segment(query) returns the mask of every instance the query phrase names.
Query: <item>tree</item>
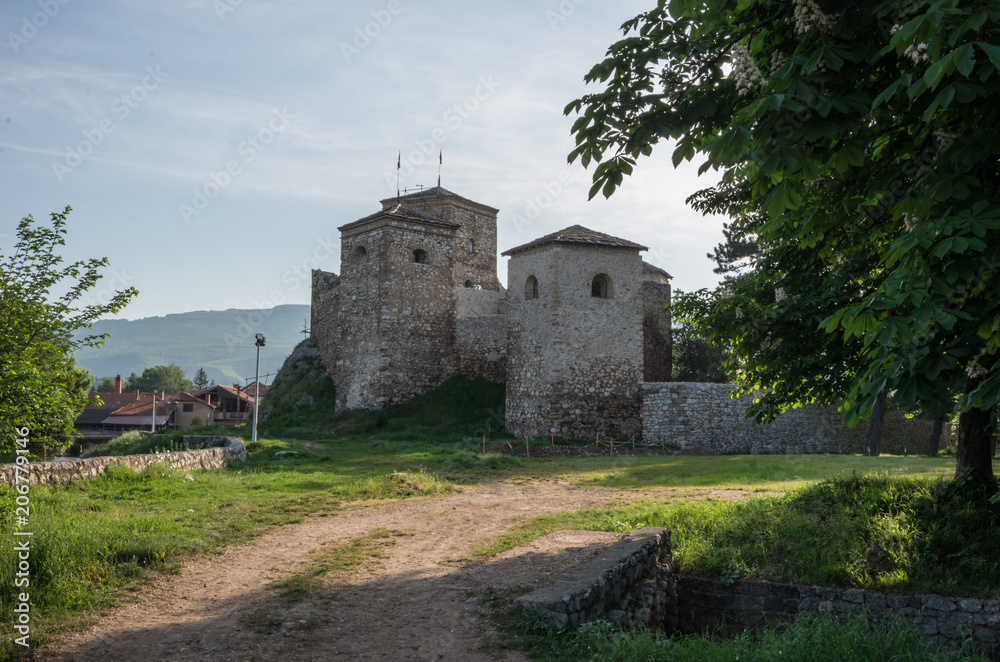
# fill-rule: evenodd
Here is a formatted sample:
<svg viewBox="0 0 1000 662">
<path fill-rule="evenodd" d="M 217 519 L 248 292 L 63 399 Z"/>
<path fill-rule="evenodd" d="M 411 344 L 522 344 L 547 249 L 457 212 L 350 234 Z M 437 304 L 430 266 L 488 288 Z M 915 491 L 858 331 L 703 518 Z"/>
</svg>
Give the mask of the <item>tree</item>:
<svg viewBox="0 0 1000 662">
<path fill-rule="evenodd" d="M 58 446 L 72 439 L 74 421 L 87 402 L 87 392 L 93 380 L 88 373 L 75 365 L 71 350 L 83 346 L 98 347 L 106 335 L 89 335 L 74 341 L 73 331 L 91 326 L 100 316 L 120 312 L 137 293 L 134 288 L 114 292 L 108 303 L 77 307 L 78 300 L 101 279 L 100 270 L 108 264 L 107 258 L 83 260 L 62 267 L 62 258 L 55 253 L 57 246 L 65 245 L 66 218 L 71 209 L 67 206 L 62 213 L 52 213 L 50 227 L 39 227 L 30 215 L 20 221 L 12 255 L 0 255 L 0 451 L 10 451 L 14 446 L 18 429 L 25 427 L 31 431 L 31 439 L 44 447 Z M 59 297 L 50 293 L 54 289 L 65 292 Z"/>
<path fill-rule="evenodd" d="M 168 366 L 161 365 L 145 368 L 141 376 L 137 376 L 133 372 L 128 381 L 128 390 L 132 391 L 137 390 L 144 392 L 150 392 L 154 391 L 177 394 L 192 389 L 192 382 L 187 379 L 182 369 L 172 362 Z"/>
<path fill-rule="evenodd" d="M 193 386 L 199 389 L 203 389 L 209 387 L 210 381 L 206 372 L 203 367 L 199 367 L 193 379 Z"/>
<path fill-rule="evenodd" d="M 115 379 L 110 377 L 103 377 L 96 381 L 94 386 L 92 387 L 92 391 L 98 393 L 115 393 L 116 384 Z"/>
<path fill-rule="evenodd" d="M 899 406 L 917 411 L 943 402 L 937 384 L 961 379 L 957 472 L 991 476 L 992 411 L 1000 399 L 1000 120 L 1000 8 L 955 0 L 860 3 L 762 0 L 701 3 L 690 0 L 661 1 L 656 8 L 624 24 L 625 36 L 585 78 L 607 84 L 605 90 L 571 102 L 566 112 L 582 112 L 572 128 L 578 142 L 569 159 L 597 163 L 591 195 L 612 195 L 637 162 L 662 140 L 675 140 L 673 164 L 702 156 L 701 170 L 720 170 L 722 182 L 704 195 L 734 216 L 735 237 L 757 242 L 749 272 L 711 292 L 691 293 L 677 305 L 681 315 L 728 347 L 728 366 L 742 366 L 739 393 L 771 388 L 750 410 L 756 420 L 768 420 L 794 405 L 841 402 L 849 425 L 871 414 L 879 399 L 890 395 Z"/>
<path fill-rule="evenodd" d="M 683 324 L 673 329 L 673 367 L 671 381 L 689 382 L 726 383 L 730 381 L 724 368 L 725 352 L 705 338 L 699 336 L 691 324 Z"/>
</svg>

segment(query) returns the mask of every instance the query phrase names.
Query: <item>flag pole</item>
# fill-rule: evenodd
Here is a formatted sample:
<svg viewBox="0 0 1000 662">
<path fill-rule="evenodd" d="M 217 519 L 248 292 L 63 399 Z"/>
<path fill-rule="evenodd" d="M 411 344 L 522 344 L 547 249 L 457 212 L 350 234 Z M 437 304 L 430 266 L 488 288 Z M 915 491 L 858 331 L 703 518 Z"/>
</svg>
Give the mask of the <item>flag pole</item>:
<svg viewBox="0 0 1000 662">
<path fill-rule="evenodd" d="M 443 152 L 439 149 L 439 171 L 437 185 L 439 189 L 441 186 L 441 168 L 443 161 Z"/>
<path fill-rule="evenodd" d="M 400 202 L 400 179 L 401 157 L 401 149 L 398 154 L 397 161 L 397 204 L 401 203 Z"/>
</svg>

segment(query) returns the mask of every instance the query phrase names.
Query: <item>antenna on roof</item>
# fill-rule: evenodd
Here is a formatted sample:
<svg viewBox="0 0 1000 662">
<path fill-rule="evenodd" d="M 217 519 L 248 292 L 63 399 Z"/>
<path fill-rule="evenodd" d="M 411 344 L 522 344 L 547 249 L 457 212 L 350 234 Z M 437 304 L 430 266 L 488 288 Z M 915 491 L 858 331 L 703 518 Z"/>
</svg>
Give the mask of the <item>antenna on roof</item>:
<svg viewBox="0 0 1000 662">
<path fill-rule="evenodd" d="M 441 186 L 441 169 L 443 161 L 443 154 L 442 150 L 439 150 L 439 172 L 438 176 L 437 187 L 440 188 Z"/>
<path fill-rule="evenodd" d="M 400 181 L 401 155 L 401 149 L 398 153 L 397 162 L 397 204 L 401 203 L 400 202 L 400 189 L 399 185 Z"/>
</svg>

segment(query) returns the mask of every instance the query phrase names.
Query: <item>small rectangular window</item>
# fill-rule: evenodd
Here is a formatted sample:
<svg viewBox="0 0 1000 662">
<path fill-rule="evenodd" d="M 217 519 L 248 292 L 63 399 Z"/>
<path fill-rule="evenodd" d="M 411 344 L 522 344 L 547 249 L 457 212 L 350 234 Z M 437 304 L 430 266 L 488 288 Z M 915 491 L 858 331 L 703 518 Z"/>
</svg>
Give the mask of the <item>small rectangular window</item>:
<svg viewBox="0 0 1000 662">
<path fill-rule="evenodd" d="M 193 412 L 193 403 L 183 403 L 183 412 Z"/>
</svg>

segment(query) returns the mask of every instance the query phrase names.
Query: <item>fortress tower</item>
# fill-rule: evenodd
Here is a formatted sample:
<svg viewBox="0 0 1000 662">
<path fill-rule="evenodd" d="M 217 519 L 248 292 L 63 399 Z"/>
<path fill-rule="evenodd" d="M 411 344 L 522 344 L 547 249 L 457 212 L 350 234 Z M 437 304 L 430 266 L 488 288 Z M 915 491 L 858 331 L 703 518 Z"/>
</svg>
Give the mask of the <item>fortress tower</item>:
<svg viewBox="0 0 1000 662">
<path fill-rule="evenodd" d="M 440 187 L 405 196 L 382 201 L 382 210 L 341 227 L 341 275 L 318 271 L 313 274 L 313 333 L 323 361 L 331 375 L 336 389 L 337 409 L 381 407 L 406 401 L 435 387 L 460 370 L 456 347 L 456 322 L 459 312 L 459 288 L 494 298 L 496 307 L 504 292 L 496 276 L 496 210 L 456 195 Z"/>
<path fill-rule="evenodd" d="M 641 382 L 643 378 L 643 263 L 638 253 L 646 247 L 579 226 L 573 226 L 502 253 L 511 258 L 508 265 L 508 348 L 506 429 L 519 438 L 554 435 L 570 438 L 640 438 Z"/>
</svg>

